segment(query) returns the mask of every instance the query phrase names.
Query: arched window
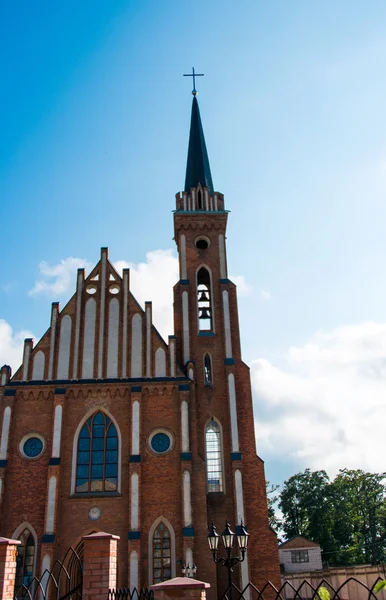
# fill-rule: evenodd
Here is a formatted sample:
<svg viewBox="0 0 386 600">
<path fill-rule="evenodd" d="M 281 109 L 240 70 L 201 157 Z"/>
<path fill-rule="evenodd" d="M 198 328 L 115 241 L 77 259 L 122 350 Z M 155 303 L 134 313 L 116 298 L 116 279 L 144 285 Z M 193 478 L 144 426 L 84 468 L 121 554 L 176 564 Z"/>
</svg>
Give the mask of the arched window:
<svg viewBox="0 0 386 600">
<path fill-rule="evenodd" d="M 212 418 L 207 425 L 205 434 L 206 448 L 207 476 L 207 489 L 208 493 L 213 492 L 223 492 L 223 472 L 222 449 L 220 425 Z"/>
<path fill-rule="evenodd" d="M 213 327 L 212 320 L 213 316 L 212 311 L 210 276 L 208 271 L 205 267 L 201 267 L 197 274 L 197 293 L 198 313 L 199 331 L 211 331 Z"/>
<path fill-rule="evenodd" d="M 99 411 L 91 416 L 82 427 L 79 435 L 77 449 L 76 478 L 75 491 L 79 493 L 90 492 L 114 492 L 118 490 L 118 437 L 116 427 L 108 416 Z"/>
<path fill-rule="evenodd" d="M 210 355 L 206 353 L 204 357 L 204 384 L 207 386 L 213 386 L 212 367 Z"/>
<path fill-rule="evenodd" d="M 35 545 L 34 538 L 31 531 L 27 528 L 25 528 L 19 537 L 21 544 L 17 547 L 16 566 L 15 589 L 16 592 L 22 585 L 29 586 L 33 578 L 34 567 Z"/>
<path fill-rule="evenodd" d="M 156 584 L 171 578 L 171 540 L 170 533 L 165 524 L 161 521 L 156 528 L 153 535 L 153 583 Z"/>
</svg>

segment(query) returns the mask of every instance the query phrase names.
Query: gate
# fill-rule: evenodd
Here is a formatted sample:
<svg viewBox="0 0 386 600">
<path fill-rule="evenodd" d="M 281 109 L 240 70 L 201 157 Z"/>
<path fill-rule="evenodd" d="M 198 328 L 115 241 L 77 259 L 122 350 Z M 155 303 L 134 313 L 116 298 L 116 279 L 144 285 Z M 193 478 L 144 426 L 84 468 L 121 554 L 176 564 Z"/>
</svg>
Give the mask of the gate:
<svg viewBox="0 0 386 600">
<path fill-rule="evenodd" d="M 14 592 L 14 600 L 73 600 L 82 600 L 83 572 L 83 547 L 76 550 L 71 546 L 62 561 L 57 559 L 50 570 L 46 569 L 43 573 L 40 578 L 34 577 L 31 581 L 28 586 L 23 584 Z"/>
</svg>

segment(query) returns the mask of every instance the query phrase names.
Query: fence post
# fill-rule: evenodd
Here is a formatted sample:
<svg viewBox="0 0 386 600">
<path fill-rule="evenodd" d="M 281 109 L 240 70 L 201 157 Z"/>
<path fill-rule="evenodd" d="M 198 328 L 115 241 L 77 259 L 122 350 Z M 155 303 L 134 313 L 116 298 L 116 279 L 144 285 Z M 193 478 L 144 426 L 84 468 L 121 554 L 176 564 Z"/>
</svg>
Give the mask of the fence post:
<svg viewBox="0 0 386 600">
<path fill-rule="evenodd" d="M 14 591 L 16 572 L 16 564 L 17 546 L 21 544 L 20 540 L 16 540 L 0 537 L 0 600 L 13 600 L 14 596 Z"/>
<path fill-rule="evenodd" d="M 117 536 L 103 532 L 99 532 L 83 537 L 84 543 L 83 582 L 83 600 L 106 600 L 108 596 L 108 592 L 110 588 L 116 588 L 117 578 L 117 543 L 120 538 Z"/>
<path fill-rule="evenodd" d="M 154 592 L 154 600 L 174 600 L 178 599 L 191 600 L 206 600 L 206 590 L 210 588 L 210 584 L 205 582 L 186 577 L 176 577 L 176 578 L 153 585 L 149 588 Z"/>
</svg>

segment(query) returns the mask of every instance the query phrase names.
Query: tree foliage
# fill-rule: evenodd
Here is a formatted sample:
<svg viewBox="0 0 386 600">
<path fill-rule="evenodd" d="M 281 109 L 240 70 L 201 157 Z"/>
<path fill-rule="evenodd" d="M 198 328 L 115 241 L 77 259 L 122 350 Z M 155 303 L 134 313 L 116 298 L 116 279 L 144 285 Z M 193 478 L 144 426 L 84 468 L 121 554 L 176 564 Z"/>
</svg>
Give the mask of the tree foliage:
<svg viewBox="0 0 386 600">
<path fill-rule="evenodd" d="M 286 538 L 301 535 L 313 541 L 320 543 L 324 561 L 331 565 L 376 564 L 386 561 L 386 473 L 368 473 L 361 470 L 342 469 L 332 482 L 325 471 L 311 471 L 307 468 L 304 472 L 295 474 L 284 483 L 278 498 L 278 505 L 283 515 L 281 526 Z"/>
</svg>

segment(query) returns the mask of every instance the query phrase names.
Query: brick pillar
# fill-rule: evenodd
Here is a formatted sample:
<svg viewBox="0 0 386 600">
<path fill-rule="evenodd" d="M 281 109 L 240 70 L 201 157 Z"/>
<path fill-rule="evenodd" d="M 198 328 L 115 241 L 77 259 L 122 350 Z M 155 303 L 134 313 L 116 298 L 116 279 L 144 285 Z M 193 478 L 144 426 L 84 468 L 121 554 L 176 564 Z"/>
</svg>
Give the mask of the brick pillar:
<svg viewBox="0 0 386 600">
<path fill-rule="evenodd" d="M 16 540 L 0 537 L 0 600 L 13 600 L 14 596 L 14 590 L 16 571 L 16 564 L 17 546 L 21 544 L 20 540 Z"/>
<path fill-rule="evenodd" d="M 83 600 L 106 600 L 109 589 L 116 588 L 117 578 L 117 543 L 120 538 L 117 536 L 103 532 L 100 532 L 83 537 L 84 543 L 83 587 Z"/>
<path fill-rule="evenodd" d="M 211 584 L 186 577 L 176 577 L 176 578 L 153 585 L 149 588 L 154 592 L 154 600 L 178 600 L 182 599 L 191 600 L 206 600 L 206 589 L 210 588 Z"/>
</svg>

